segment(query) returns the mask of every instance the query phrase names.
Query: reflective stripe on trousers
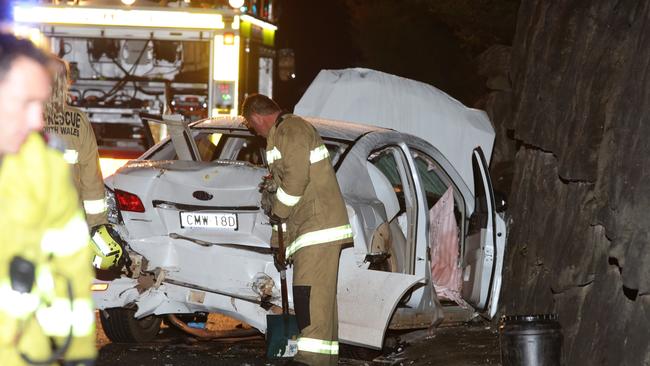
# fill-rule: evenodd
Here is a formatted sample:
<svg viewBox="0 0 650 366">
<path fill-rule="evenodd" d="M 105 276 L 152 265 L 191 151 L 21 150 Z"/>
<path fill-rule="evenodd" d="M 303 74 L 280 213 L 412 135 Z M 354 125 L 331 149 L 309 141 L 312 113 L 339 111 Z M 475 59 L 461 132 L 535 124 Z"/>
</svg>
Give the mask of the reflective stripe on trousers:
<svg viewBox="0 0 650 366">
<path fill-rule="evenodd" d="M 298 340 L 298 350 L 303 351 L 322 354 L 333 355 L 338 355 L 339 346 L 338 341 L 331 341 L 309 338 L 300 337 Z"/>
<path fill-rule="evenodd" d="M 286 257 L 289 258 L 300 249 L 307 246 L 331 242 L 353 237 L 351 226 L 347 224 L 341 226 L 332 228 L 309 232 L 301 235 L 288 246 L 286 250 Z"/>
</svg>

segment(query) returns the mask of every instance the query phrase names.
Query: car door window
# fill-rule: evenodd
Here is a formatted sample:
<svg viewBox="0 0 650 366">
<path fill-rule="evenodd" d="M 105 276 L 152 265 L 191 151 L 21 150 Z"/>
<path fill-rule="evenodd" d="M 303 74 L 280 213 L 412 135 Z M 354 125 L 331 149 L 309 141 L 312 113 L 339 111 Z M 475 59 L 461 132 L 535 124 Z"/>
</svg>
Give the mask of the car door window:
<svg viewBox="0 0 650 366">
<path fill-rule="evenodd" d="M 388 218 L 391 229 L 391 256 L 395 255 L 398 264 L 397 271 L 412 274 L 415 269 L 415 262 L 417 218 L 417 199 L 412 172 L 405 151 L 409 151 L 403 146 L 394 146 L 390 145 L 376 150 L 369 155 L 368 159 L 387 179 L 390 184 L 399 204 L 399 213 L 393 218 Z"/>
<path fill-rule="evenodd" d="M 431 209 L 447 190 L 452 185 L 451 180 L 446 173 L 434 159 L 426 154 L 417 150 L 411 149 L 413 158 L 416 166 L 417 172 L 426 195 L 428 209 Z M 460 208 L 458 196 L 458 192 L 454 193 L 454 214 L 459 225 L 463 224 L 463 214 Z"/>
<path fill-rule="evenodd" d="M 265 166 L 265 156 L 266 140 L 262 137 L 241 133 L 235 133 L 231 130 L 224 130 L 201 128 L 191 130 L 202 161 L 207 162 L 218 160 L 232 160 L 248 162 L 256 166 Z M 325 145 L 328 150 L 332 165 L 336 168 L 339 162 L 349 149 L 350 145 L 347 141 L 343 141 L 338 139 L 324 139 Z M 150 160 L 179 160 L 171 140 L 167 140 L 151 152 L 149 152 L 143 159 Z"/>
<path fill-rule="evenodd" d="M 388 179 L 393 187 L 393 189 L 397 196 L 400 207 L 400 212 L 405 212 L 406 207 L 403 184 L 394 152 L 394 148 L 386 148 L 369 155 L 371 156 L 367 159 L 380 170 Z"/>
<path fill-rule="evenodd" d="M 202 161 L 229 160 L 244 161 L 259 166 L 263 166 L 262 154 L 265 144 L 263 139 L 256 136 L 248 136 L 225 134 L 218 132 L 207 133 L 203 132 L 197 135 L 195 139 Z"/>
<path fill-rule="evenodd" d="M 201 131 L 194 133 L 194 138 L 202 161 L 207 162 L 218 160 L 229 160 L 244 161 L 257 166 L 263 166 L 264 162 L 262 157 L 265 149 L 265 140 L 259 137 L 250 135 L 229 134 L 220 132 L 216 132 L 214 131 Z M 177 160 L 178 158 L 172 143 L 168 141 L 160 148 L 153 153 L 148 159 L 153 160 Z"/>
<path fill-rule="evenodd" d="M 325 145 L 329 153 L 331 164 L 336 168 L 339 161 L 339 158 L 343 155 L 349 146 L 350 145 L 339 142 L 329 141 L 325 141 Z"/>
</svg>

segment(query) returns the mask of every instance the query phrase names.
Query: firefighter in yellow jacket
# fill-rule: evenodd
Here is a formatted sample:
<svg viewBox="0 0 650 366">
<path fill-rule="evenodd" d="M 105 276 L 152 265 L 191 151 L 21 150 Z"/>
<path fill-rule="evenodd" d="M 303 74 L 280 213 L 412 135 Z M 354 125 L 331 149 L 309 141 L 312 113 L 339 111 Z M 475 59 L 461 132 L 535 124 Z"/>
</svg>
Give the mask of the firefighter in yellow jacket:
<svg viewBox="0 0 650 366">
<path fill-rule="evenodd" d="M 342 245 L 353 240 L 345 205 L 327 149 L 315 128 L 305 120 L 295 115 L 283 113 L 275 102 L 263 95 L 251 95 L 243 103 L 243 115 L 249 126 L 258 134 L 267 138 L 266 156 L 270 172 L 277 188 L 270 211 L 271 218 L 286 223 L 286 257 L 293 261 L 293 301 L 299 330 L 298 351 L 294 361 L 310 365 L 332 365 L 338 362 L 338 326 L 336 294 L 339 257 Z"/>
<path fill-rule="evenodd" d="M 46 121 L 45 132 L 59 137 L 63 144 L 64 152 L 63 156 L 72 169 L 72 177 L 85 213 L 96 253 L 92 264 L 99 269 L 110 269 L 121 266 L 126 258 L 123 257 L 124 243 L 108 221 L 104 184 L 99 161 L 99 157 L 96 139 L 91 125 L 86 115 L 82 111 L 67 104 L 69 77 L 69 71 L 67 63 L 61 59 L 52 56 L 53 82 L 51 95 L 46 105 Z"/>
<path fill-rule="evenodd" d="M 2 234 L 0 241 L 0 365 L 56 364 L 60 358 L 67 365 L 93 365 L 96 354 L 95 342 L 94 313 L 90 290 L 93 274 L 91 263 L 92 252 L 86 224 L 70 179 L 69 169 L 60 152 L 49 147 L 37 131 L 43 128 L 43 104 L 50 93 L 50 78 L 46 68 L 48 58 L 27 41 L 19 40 L 10 35 L 0 34 L 0 148 L 0 230 Z"/>
</svg>

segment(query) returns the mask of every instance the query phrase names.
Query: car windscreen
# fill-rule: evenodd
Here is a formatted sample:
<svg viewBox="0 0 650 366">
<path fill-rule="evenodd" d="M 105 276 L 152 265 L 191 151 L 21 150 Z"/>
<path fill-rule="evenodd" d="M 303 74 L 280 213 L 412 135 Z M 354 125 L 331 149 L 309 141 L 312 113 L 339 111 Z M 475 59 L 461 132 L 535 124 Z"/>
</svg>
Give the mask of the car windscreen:
<svg viewBox="0 0 650 366">
<path fill-rule="evenodd" d="M 249 134 L 243 131 L 204 129 L 194 129 L 192 133 L 202 161 L 229 160 L 240 161 L 244 161 L 257 166 L 265 166 L 265 154 L 266 140 L 261 137 Z M 161 146 L 144 159 L 148 160 L 177 160 L 178 157 L 171 141 L 167 140 L 161 144 Z M 325 139 L 324 141 L 329 153 L 333 165 L 336 165 L 337 161 L 345 152 L 349 145 L 339 140 L 331 140 Z"/>
</svg>

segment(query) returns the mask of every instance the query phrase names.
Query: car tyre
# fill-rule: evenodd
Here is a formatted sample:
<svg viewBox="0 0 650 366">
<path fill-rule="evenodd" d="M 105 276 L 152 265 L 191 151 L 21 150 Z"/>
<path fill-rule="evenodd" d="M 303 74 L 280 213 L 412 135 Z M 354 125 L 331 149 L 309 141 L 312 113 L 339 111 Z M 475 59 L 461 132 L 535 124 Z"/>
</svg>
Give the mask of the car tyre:
<svg viewBox="0 0 650 366">
<path fill-rule="evenodd" d="M 138 343 L 151 341 L 156 337 L 160 330 L 161 324 L 161 318 L 151 315 L 141 319 L 134 318 L 135 309 L 117 308 L 111 308 L 100 312 L 100 318 L 103 329 L 106 335 L 112 342 L 119 343 Z"/>
</svg>

